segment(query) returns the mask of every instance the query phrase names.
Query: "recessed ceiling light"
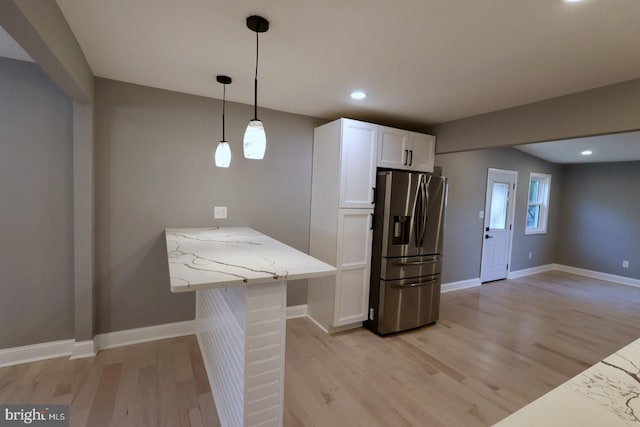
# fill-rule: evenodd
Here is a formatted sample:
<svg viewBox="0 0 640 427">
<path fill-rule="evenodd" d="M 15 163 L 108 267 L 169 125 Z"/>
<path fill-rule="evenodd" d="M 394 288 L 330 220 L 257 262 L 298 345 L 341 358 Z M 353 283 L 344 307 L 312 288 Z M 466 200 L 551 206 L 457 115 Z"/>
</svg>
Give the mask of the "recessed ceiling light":
<svg viewBox="0 0 640 427">
<path fill-rule="evenodd" d="M 355 91 L 350 94 L 350 97 L 355 100 L 361 100 L 365 98 L 367 96 L 365 92 L 361 91 Z"/>
<path fill-rule="evenodd" d="M 581 155 L 588 156 L 588 155 L 592 155 L 594 153 L 590 150 L 585 150 L 581 152 Z"/>
<path fill-rule="evenodd" d="M 583 1 L 581 0 L 564 0 L 565 2 L 570 3 L 575 3 Z"/>
</svg>

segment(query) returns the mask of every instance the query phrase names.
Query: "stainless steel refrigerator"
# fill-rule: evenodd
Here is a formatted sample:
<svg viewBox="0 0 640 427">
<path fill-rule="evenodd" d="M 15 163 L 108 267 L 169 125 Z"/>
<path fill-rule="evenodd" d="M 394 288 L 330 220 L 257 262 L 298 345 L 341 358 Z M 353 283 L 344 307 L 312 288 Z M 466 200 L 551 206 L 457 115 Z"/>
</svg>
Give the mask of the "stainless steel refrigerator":
<svg viewBox="0 0 640 427">
<path fill-rule="evenodd" d="M 407 330 L 436 322 L 439 317 L 443 232 L 447 187 L 447 178 L 427 173 L 396 171 L 379 171 L 376 181 L 371 281 L 370 285 L 369 320 L 365 321 L 366 327 L 381 335 Z"/>
</svg>

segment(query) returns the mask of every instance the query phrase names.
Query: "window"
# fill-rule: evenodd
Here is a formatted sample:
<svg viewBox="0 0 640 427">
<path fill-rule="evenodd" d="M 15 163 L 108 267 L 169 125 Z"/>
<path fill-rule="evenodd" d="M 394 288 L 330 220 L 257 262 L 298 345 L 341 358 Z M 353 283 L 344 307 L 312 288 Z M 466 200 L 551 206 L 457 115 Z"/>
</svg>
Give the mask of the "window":
<svg viewBox="0 0 640 427">
<path fill-rule="evenodd" d="M 491 230 L 506 230 L 507 211 L 509 192 L 509 183 L 498 182 L 494 182 L 491 195 L 490 219 L 489 226 Z"/>
<path fill-rule="evenodd" d="M 529 186 L 527 212 L 525 234 L 541 234 L 546 233 L 547 227 L 547 223 L 551 175 L 531 172 Z"/>
</svg>

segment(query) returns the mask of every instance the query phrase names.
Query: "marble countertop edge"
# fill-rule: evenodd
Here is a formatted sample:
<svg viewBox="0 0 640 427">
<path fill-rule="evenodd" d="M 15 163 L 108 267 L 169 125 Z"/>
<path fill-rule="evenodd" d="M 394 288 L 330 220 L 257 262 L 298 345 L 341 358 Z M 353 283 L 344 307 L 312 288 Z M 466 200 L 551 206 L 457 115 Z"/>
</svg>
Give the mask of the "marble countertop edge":
<svg viewBox="0 0 640 427">
<path fill-rule="evenodd" d="M 217 228 L 165 228 L 170 281 L 170 290 L 175 293 L 191 292 L 203 289 L 243 286 L 305 279 L 335 275 L 337 268 L 248 227 L 221 227 Z"/>
</svg>

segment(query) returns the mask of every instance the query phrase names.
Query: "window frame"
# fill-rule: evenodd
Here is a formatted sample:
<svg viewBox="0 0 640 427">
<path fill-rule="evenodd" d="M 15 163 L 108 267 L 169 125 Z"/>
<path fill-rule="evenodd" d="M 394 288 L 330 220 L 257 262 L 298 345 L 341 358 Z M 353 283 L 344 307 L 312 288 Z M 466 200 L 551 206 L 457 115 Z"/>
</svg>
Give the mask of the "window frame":
<svg viewBox="0 0 640 427">
<path fill-rule="evenodd" d="M 525 235 L 540 234 L 546 234 L 547 230 L 551 181 L 553 175 L 541 173 L 531 172 L 529 180 L 529 186 L 527 194 L 527 203 L 525 211 Z M 529 214 L 529 209 L 533 206 L 539 206 L 538 221 L 538 227 L 534 228 L 527 226 L 527 218 Z M 538 181 L 538 192 L 537 197 L 538 201 L 533 202 L 529 200 L 531 192 L 531 186 L 534 181 Z M 541 197 L 540 193 L 541 191 L 545 192 Z"/>
</svg>

